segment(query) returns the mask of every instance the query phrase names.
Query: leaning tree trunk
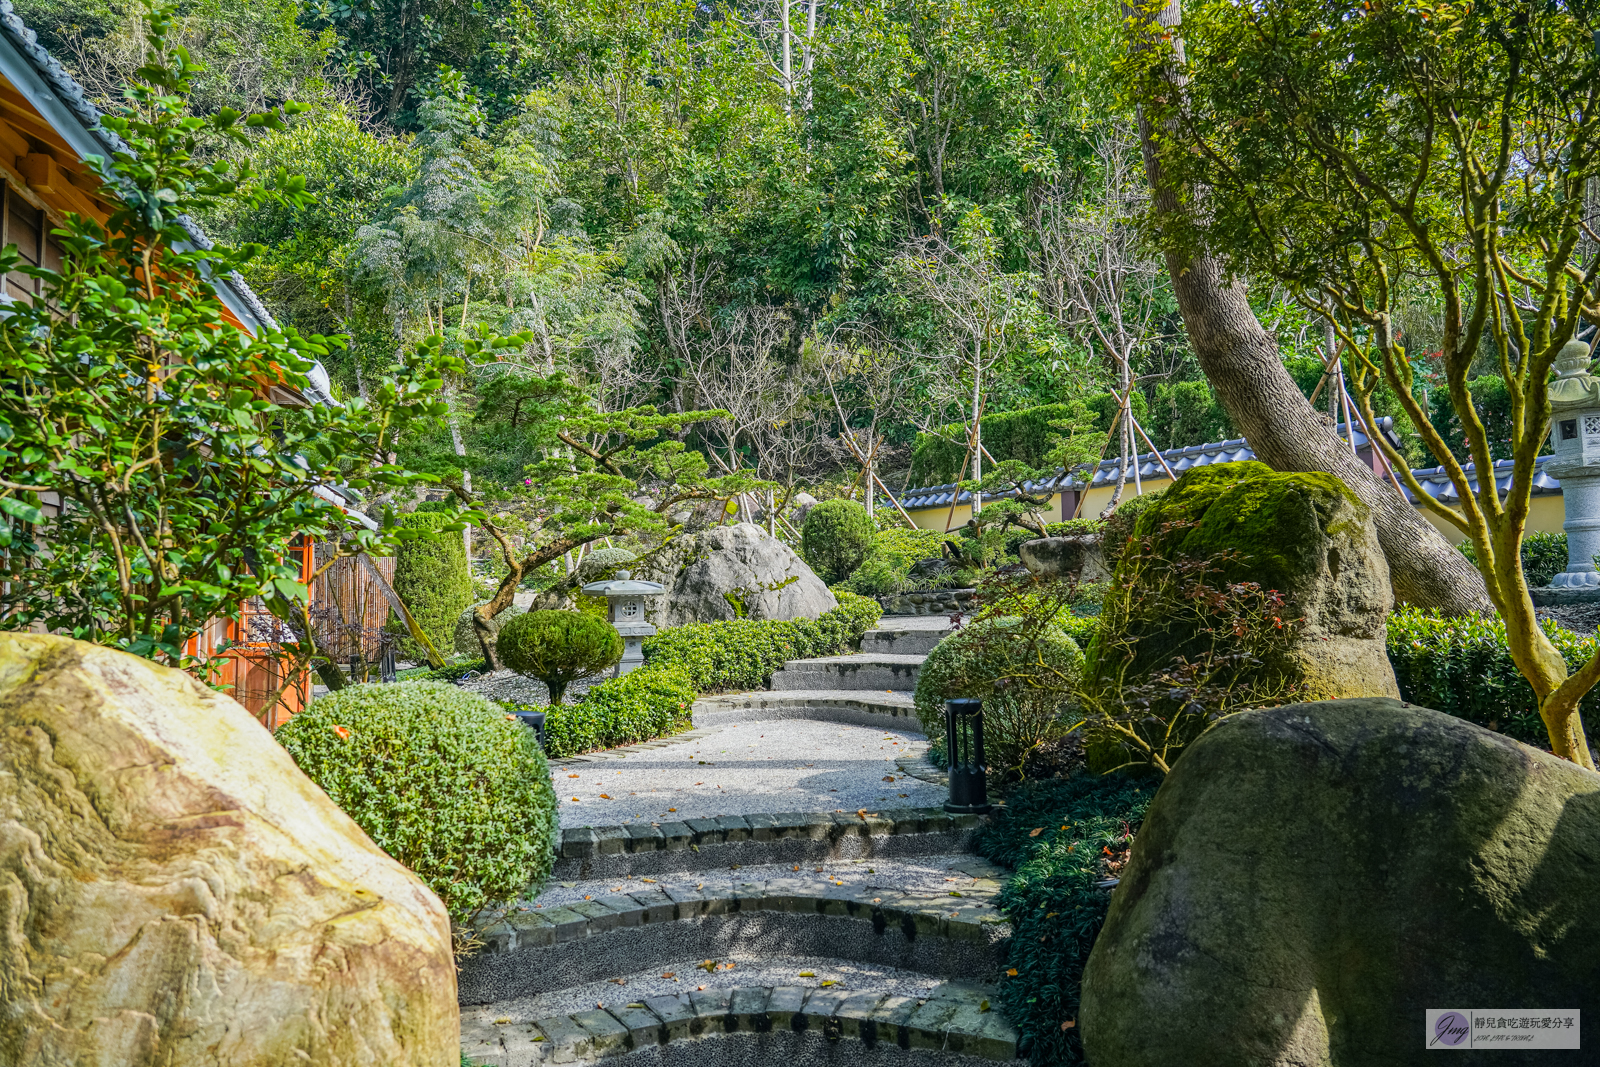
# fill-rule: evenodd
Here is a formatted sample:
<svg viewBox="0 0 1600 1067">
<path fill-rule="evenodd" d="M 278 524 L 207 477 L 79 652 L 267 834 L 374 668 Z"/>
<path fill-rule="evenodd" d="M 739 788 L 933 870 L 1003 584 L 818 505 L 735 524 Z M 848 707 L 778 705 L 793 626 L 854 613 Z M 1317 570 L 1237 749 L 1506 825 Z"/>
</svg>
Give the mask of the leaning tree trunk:
<svg viewBox="0 0 1600 1067">
<path fill-rule="evenodd" d="M 1313 409 L 1284 366 L 1276 345 L 1250 309 L 1243 284 L 1226 277 L 1216 256 L 1202 254 L 1187 258 L 1171 250 L 1164 254 L 1186 330 L 1203 372 L 1256 456 L 1278 472 L 1322 471 L 1339 477 L 1371 510 L 1389 568 L 1396 601 L 1457 615 L 1493 610 L 1478 570 L 1395 490 L 1364 465 Z M 1165 183 L 1152 141 L 1152 128 L 1143 108 L 1139 117 L 1141 144 L 1155 212 L 1168 215 L 1184 209 L 1175 189 Z M 1170 30 L 1175 36 L 1181 20 L 1181 0 L 1172 0 L 1154 17 L 1153 36 Z M 1182 78 L 1176 65 L 1169 78 L 1181 92 Z M 1124 8 L 1130 18 L 1141 17 L 1136 7 Z"/>
</svg>

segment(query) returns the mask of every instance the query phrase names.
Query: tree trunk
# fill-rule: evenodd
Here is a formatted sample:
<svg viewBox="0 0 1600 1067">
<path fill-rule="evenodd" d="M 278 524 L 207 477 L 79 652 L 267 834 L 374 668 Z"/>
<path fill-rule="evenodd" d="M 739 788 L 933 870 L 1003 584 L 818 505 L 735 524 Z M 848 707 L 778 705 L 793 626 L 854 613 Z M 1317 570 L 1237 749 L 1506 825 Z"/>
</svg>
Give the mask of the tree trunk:
<svg viewBox="0 0 1600 1067">
<path fill-rule="evenodd" d="M 1204 374 L 1256 456 L 1275 470 L 1287 472 L 1320 471 L 1338 476 L 1372 511 L 1380 543 L 1387 560 L 1396 601 L 1457 615 L 1493 611 L 1481 575 L 1410 503 L 1360 461 L 1317 414 L 1286 371 L 1274 340 L 1267 334 L 1249 306 L 1243 284 L 1225 277 L 1217 257 L 1203 254 L 1187 259 L 1170 250 L 1164 255 L 1188 336 Z M 1151 124 L 1141 107 L 1139 118 L 1140 136 L 1154 210 L 1161 215 L 1184 210 L 1176 191 L 1165 183 L 1154 150 Z M 1167 29 L 1175 33 L 1181 21 L 1181 2 L 1172 0 L 1154 18 L 1153 35 Z M 1126 7 L 1125 15 L 1140 18 L 1138 8 Z M 1173 74 L 1174 88 L 1182 89 L 1181 78 Z"/>
</svg>

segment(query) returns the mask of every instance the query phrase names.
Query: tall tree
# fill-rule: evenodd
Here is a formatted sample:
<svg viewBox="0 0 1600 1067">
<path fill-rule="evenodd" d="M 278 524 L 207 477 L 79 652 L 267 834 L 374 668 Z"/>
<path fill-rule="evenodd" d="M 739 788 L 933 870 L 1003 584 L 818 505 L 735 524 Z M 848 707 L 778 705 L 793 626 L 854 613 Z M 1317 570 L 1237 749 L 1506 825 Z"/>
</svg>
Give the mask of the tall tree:
<svg viewBox="0 0 1600 1067">
<path fill-rule="evenodd" d="M 1372 511 L 1397 599 L 1456 615 L 1492 609 L 1482 576 L 1403 497 L 1359 461 L 1313 409 L 1286 370 L 1274 339 L 1263 329 L 1250 306 L 1244 285 L 1212 250 L 1168 240 L 1162 249 L 1190 341 L 1201 367 L 1233 421 L 1261 460 L 1282 471 L 1325 471 L 1339 476 Z M 1204 217 L 1206 191 L 1169 178 L 1160 143 L 1175 136 L 1177 119 L 1168 104 L 1181 109 L 1190 72 L 1185 64 L 1181 1 L 1127 7 L 1131 32 L 1130 55 L 1147 174 L 1152 193 L 1151 213 L 1161 224 Z"/>
<path fill-rule="evenodd" d="M 1272 0 L 1249 7 L 1199 0 L 1188 18 L 1193 67 L 1183 106 L 1155 101 L 1151 118 L 1169 133 L 1155 148 L 1160 168 L 1181 187 L 1208 189 L 1205 211 L 1161 220 L 1174 247 L 1223 249 L 1226 269 L 1270 275 L 1324 314 L 1337 335 L 1361 406 L 1371 416 L 1371 391 L 1386 380 L 1457 491 L 1452 507 L 1428 497 L 1387 442 L 1379 441 L 1411 489 L 1434 514 L 1470 539 L 1489 598 L 1505 623 L 1511 656 L 1536 693 L 1554 752 L 1592 768 L 1577 702 L 1600 678 L 1600 655 L 1573 673 L 1537 623 L 1520 559 L 1538 457 L 1548 443 L 1552 368 L 1584 318 L 1600 320 L 1600 253 L 1579 251 L 1598 235 L 1586 212 L 1586 193 L 1600 174 L 1600 25 L 1578 5 L 1549 5 L 1540 0 L 1480 0 L 1472 5 L 1371 5 L 1358 16 L 1323 0 Z M 1468 457 L 1454 455 L 1413 389 L 1414 370 L 1396 321 L 1405 300 L 1420 295 L 1443 309 L 1442 360 L 1451 407 L 1468 446 Z M 1485 346 L 1491 353 L 1510 406 L 1510 471 L 1504 492 L 1493 475 L 1492 438 L 1474 403 L 1469 378 Z"/>
</svg>

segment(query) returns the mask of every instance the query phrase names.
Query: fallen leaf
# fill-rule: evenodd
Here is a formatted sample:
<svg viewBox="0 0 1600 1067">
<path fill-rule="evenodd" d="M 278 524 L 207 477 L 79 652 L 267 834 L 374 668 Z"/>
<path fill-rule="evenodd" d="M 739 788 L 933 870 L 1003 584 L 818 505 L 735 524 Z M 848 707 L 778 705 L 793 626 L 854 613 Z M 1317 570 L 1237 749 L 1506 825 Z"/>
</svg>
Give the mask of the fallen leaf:
<svg viewBox="0 0 1600 1067">
<path fill-rule="evenodd" d="M 679 809 L 673 808 L 669 808 L 668 811 L 670 813 L 674 813 Z"/>
<path fill-rule="evenodd" d="M 990 1009 L 990 1002 L 986 999 L 980 1002 L 979 1009 L 980 1012 L 988 1012 Z"/>
<path fill-rule="evenodd" d="M 588 900 L 592 899 L 591 895 L 585 895 L 583 899 Z"/>
<path fill-rule="evenodd" d="M 716 963 L 713 961 L 708 959 L 699 964 L 696 965 L 696 969 L 701 969 L 709 973 L 713 972 L 716 968 Z"/>
<path fill-rule="evenodd" d="M 1066 1020 L 1061 1025 L 1061 1030 L 1064 1031 L 1075 1027 L 1076 1023 L 1075 1020 Z"/>
<path fill-rule="evenodd" d="M 798 973 L 798 977 L 807 978 L 815 977 L 815 973 L 811 971 L 802 971 Z"/>
<path fill-rule="evenodd" d="M 797 871 L 800 869 L 798 865 L 794 865 L 792 868 L 793 871 Z"/>
<path fill-rule="evenodd" d="M 1008 969 L 1006 973 L 1009 976 L 1015 977 L 1018 973 L 1018 969 L 1013 967 Z"/>
<path fill-rule="evenodd" d="M 641 1002 L 633 1002 L 625 1005 L 626 1008 L 633 1009 L 641 1009 L 646 1006 Z"/>
<path fill-rule="evenodd" d="M 839 983 L 835 980 L 829 979 L 825 979 L 818 984 L 822 987 L 828 987 Z"/>
<path fill-rule="evenodd" d="M 1055 917 L 1060 913 L 1056 912 L 1050 912 L 1044 917 L 1048 919 Z"/>
<path fill-rule="evenodd" d="M 901 798 L 906 798 L 910 795 L 909 794 L 905 794 L 903 793 L 897 795 Z"/>
<path fill-rule="evenodd" d="M 888 776 L 884 776 L 881 781 L 888 782 L 894 782 L 895 778 L 892 775 Z"/>
<path fill-rule="evenodd" d="M 615 984 L 622 985 L 626 985 L 626 980 L 619 978 L 609 979 L 609 981 Z"/>
<path fill-rule="evenodd" d="M 502 1016 L 494 1020 L 496 1025 L 504 1025 L 509 1024 L 513 1021 L 511 1018 Z"/>
<path fill-rule="evenodd" d="M 706 987 L 704 985 L 701 985 L 697 986 L 697 991 L 704 991 Z"/>
<path fill-rule="evenodd" d="M 963 894 L 955 890 L 949 891 L 949 895 L 953 897 L 962 897 Z"/>
<path fill-rule="evenodd" d="M 571 802 L 580 802 L 578 797 L 574 796 L 571 798 Z"/>
<path fill-rule="evenodd" d="M 825 869 L 819 865 L 818 867 L 814 868 L 815 872 L 821 873 Z"/>
<path fill-rule="evenodd" d="M 1029 837 L 1036 837 L 1040 835 L 1043 831 L 1043 827 L 1036 827 L 1029 832 Z"/>
<path fill-rule="evenodd" d="M 569 774 L 568 777 L 571 778 L 578 778 L 581 776 L 578 774 Z"/>
<path fill-rule="evenodd" d="M 607 794 L 602 793 L 598 795 L 600 799 L 613 799 Z"/>
<path fill-rule="evenodd" d="M 536 1035 L 531 1039 L 535 1042 L 541 1042 L 547 1039 L 542 1035 Z"/>
<path fill-rule="evenodd" d="M 641 879 L 642 882 L 654 884 L 657 880 L 646 878 Z"/>
</svg>

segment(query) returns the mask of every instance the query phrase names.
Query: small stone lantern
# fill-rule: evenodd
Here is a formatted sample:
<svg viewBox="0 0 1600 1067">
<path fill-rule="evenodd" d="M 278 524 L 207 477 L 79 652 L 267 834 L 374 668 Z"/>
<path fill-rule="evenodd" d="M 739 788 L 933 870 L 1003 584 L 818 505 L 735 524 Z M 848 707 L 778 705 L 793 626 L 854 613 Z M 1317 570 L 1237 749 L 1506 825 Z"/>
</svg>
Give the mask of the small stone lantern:
<svg viewBox="0 0 1600 1067">
<path fill-rule="evenodd" d="M 656 628 L 646 621 L 645 598 L 661 594 L 665 587 L 659 583 L 632 579 L 629 571 L 619 570 L 613 580 L 585 584 L 581 589 L 586 595 L 606 597 L 608 602 L 608 619 L 623 638 L 624 651 L 612 677 L 621 677 L 643 664 L 642 643 L 644 638 L 656 633 Z"/>
<path fill-rule="evenodd" d="M 1592 559 L 1600 550 L 1600 380 L 1589 373 L 1591 345 L 1573 339 L 1564 346 L 1555 362 L 1558 378 L 1547 387 L 1552 410 L 1552 441 L 1555 459 L 1546 469 L 1561 482 L 1565 512 L 1564 527 L 1568 540 L 1569 560 L 1565 571 L 1552 579 L 1550 588 L 1600 592 L 1600 575 Z"/>
</svg>

